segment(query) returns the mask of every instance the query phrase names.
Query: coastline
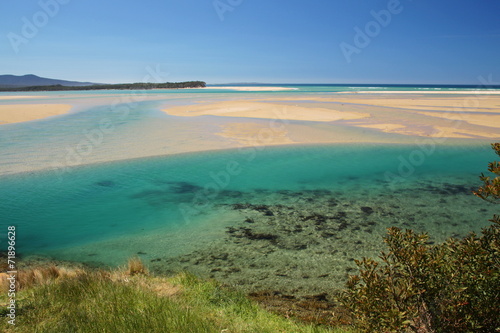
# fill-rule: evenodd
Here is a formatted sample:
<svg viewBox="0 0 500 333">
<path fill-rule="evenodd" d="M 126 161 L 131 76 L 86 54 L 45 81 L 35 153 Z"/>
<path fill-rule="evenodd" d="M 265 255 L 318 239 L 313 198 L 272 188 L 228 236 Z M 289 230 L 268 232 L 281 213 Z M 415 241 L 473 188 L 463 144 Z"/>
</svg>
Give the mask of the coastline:
<svg viewBox="0 0 500 333">
<path fill-rule="evenodd" d="M 397 90 L 372 91 L 368 90 L 364 90 L 348 92 L 337 92 L 335 93 L 362 94 L 450 94 L 483 95 L 500 95 L 500 89 L 490 89 L 484 88 L 486 89 L 466 90 L 462 91 L 448 90 L 435 91 L 417 90 L 410 91 L 410 90 L 405 91 Z"/>
<path fill-rule="evenodd" d="M 388 109 L 399 109 L 426 117 L 430 124 L 445 127 L 435 123 L 436 118 L 468 122 L 470 119 L 470 124 L 486 127 L 500 128 L 500 123 L 496 114 L 500 115 L 500 91 L 365 91 L 324 93 L 320 95 L 296 94 L 276 96 L 272 98 L 250 95 L 237 100 L 205 101 L 189 106 L 162 108 L 163 112 L 176 116 L 192 117 L 209 115 L 223 117 L 290 120 L 320 122 L 335 122 L 353 126 L 383 130 L 388 133 L 429 136 L 440 135 L 438 130 L 422 133 L 411 129 L 404 132 L 399 130 L 404 127 L 412 127 L 412 120 L 395 113 L 381 121 L 372 110 L 374 106 Z M 8 101 L 24 100 L 49 97 L 50 96 L 8 95 L 0 97 L 0 107 L 5 115 L 0 120 L 4 123 L 30 121 L 68 112 L 67 105 L 63 108 L 59 103 L 50 111 L 45 110 L 35 111 L 36 105 L 42 109 L 47 109 L 48 103 L 24 104 L 15 104 Z M 230 89 L 243 92 L 254 91 L 284 91 L 298 89 L 282 87 L 208 87 L 202 89 Z M 345 106 L 362 106 L 366 110 L 349 109 Z M 494 134 L 482 127 L 481 136 Z M 484 113 L 492 113 L 490 120 Z M 19 113 L 13 119 L 14 109 Z M 306 103 L 316 103 L 317 105 L 303 105 Z M 469 129 L 464 137 L 472 133 Z M 409 120 L 409 125 L 401 123 Z M 385 96 L 378 99 L 377 94 Z M 156 100 L 162 96 L 154 96 Z M 153 94 L 147 98 L 154 98 Z"/>
<path fill-rule="evenodd" d="M 473 100 L 456 97 L 448 97 L 416 98 L 415 93 L 405 93 L 409 96 L 398 95 L 387 99 L 370 98 L 318 96 L 291 96 L 286 98 L 248 99 L 241 101 L 206 102 L 193 105 L 167 108 L 161 110 L 170 115 L 185 117 L 211 116 L 236 119 L 259 119 L 269 121 L 268 125 L 277 137 L 289 137 L 291 124 L 287 121 L 298 121 L 311 122 L 306 126 L 315 127 L 314 123 L 337 124 L 352 128 L 358 128 L 386 133 L 412 137 L 484 139 L 500 137 L 500 96 L 475 96 Z M 223 137 L 241 142 L 242 132 L 247 137 L 256 136 L 266 128 L 255 125 L 246 125 L 222 125 Z M 311 136 L 300 142 L 339 142 L 329 136 L 319 135 L 317 131 L 313 140 Z M 276 121 L 286 122 L 279 130 L 274 129 Z"/>
<path fill-rule="evenodd" d="M 277 94 L 171 94 L 152 92 L 142 95 L 137 104 L 126 104 L 134 97 L 128 93 L 112 93 L 100 95 L 94 93 L 32 96 L 22 95 L 23 98 L 48 98 L 28 104 L 21 99 L 15 101 L 1 100 L 0 107 L 15 110 L 27 105 L 33 113 L 25 114 L 15 111 L 17 119 L 8 119 L 21 125 L 22 121 L 41 120 L 48 116 L 65 114 L 72 104 L 74 112 L 64 119 L 65 130 L 75 134 L 62 145 L 52 145 L 38 139 L 44 133 L 31 129 L 31 124 L 15 130 L 5 126 L 4 137 L 9 140 L 24 132 L 24 138 L 31 142 L 20 150 L 13 145 L 5 148 L 6 157 L 22 153 L 25 158 L 8 160 L 0 167 L 0 174 L 6 175 L 55 168 L 61 172 L 76 165 L 88 165 L 113 161 L 219 150 L 273 146 L 341 144 L 412 144 L 425 140 L 440 144 L 453 142 L 468 143 L 482 143 L 500 139 L 500 96 L 488 96 L 443 95 L 422 96 L 412 93 L 389 95 L 385 99 L 366 95 L 337 95 L 333 93 L 309 94 L 305 93 Z M 133 119 L 135 129 L 126 133 L 116 132 L 114 128 L 128 119 Z M 43 105 L 53 106 L 62 101 L 67 104 L 56 112 L 40 113 Z M 105 134 L 98 126 L 103 119 L 114 129 Z M 94 145 L 87 136 L 91 131 L 97 139 L 102 135 L 107 139 Z M 93 153 L 89 154 L 83 150 L 80 155 L 76 150 L 86 146 Z M 55 126 L 55 119 L 44 123 L 49 128 Z M 114 108 L 109 106 L 118 100 L 122 102 Z M 134 112 L 132 117 L 120 111 Z M 148 145 L 143 145 L 146 133 Z"/>
<path fill-rule="evenodd" d="M 0 95 L 0 100 L 7 100 L 24 99 L 42 98 L 47 97 L 45 96 L 35 96 L 17 95 Z"/>
</svg>

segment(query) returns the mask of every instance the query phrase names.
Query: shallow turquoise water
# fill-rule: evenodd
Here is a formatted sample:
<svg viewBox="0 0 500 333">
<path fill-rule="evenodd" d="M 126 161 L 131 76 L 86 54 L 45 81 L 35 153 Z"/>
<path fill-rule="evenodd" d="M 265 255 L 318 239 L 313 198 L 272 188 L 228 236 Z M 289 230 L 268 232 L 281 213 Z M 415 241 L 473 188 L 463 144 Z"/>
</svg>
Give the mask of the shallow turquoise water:
<svg viewBox="0 0 500 333">
<path fill-rule="evenodd" d="M 105 240 L 138 233 L 179 231 L 183 228 L 192 232 L 199 226 L 207 227 L 206 214 L 222 203 L 238 203 L 243 193 L 253 192 L 255 202 L 266 202 L 275 200 L 269 191 L 326 189 L 355 197 L 365 195 L 373 197 L 380 193 L 399 190 L 410 191 L 417 182 L 430 181 L 438 185 L 449 182 L 477 186 L 479 176 L 493 156 L 491 149 L 482 146 L 458 147 L 439 147 L 431 154 L 425 156 L 421 163 L 413 163 L 420 148 L 409 146 L 357 146 L 343 145 L 276 148 L 253 148 L 132 160 L 79 167 L 62 176 L 50 171 L 0 177 L 0 209 L 2 218 L 0 226 L 3 235 L 8 225 L 16 225 L 18 248 L 22 254 L 41 254 L 57 249 Z M 488 216 L 483 213 L 477 213 L 478 220 L 477 229 L 486 224 Z M 462 209 L 450 201 L 444 209 Z M 403 176 L 394 182 L 394 175 Z"/>
<path fill-rule="evenodd" d="M 440 236 L 445 237 L 471 230 L 479 231 L 491 216 L 490 206 L 469 208 L 469 202 L 476 203 L 478 199 L 470 195 L 470 189 L 479 185 L 478 176 L 495 157 L 488 145 L 471 144 L 462 147 L 449 140 L 449 145 L 432 148 L 407 145 L 340 145 L 249 148 L 133 159 L 129 156 L 149 156 L 175 153 L 176 146 L 193 140 L 198 144 L 209 142 L 225 149 L 224 140 L 213 135 L 215 125 L 210 116 L 191 119 L 168 116 L 157 109 L 167 101 L 172 105 L 192 103 L 196 100 L 255 97 L 256 93 L 268 96 L 287 96 L 367 89 L 357 87 L 297 86 L 298 90 L 289 92 L 249 93 L 211 90 L 161 91 L 141 92 L 153 98 L 130 105 L 125 100 L 130 92 L 107 91 L 103 92 L 34 93 L 29 95 L 49 96 L 32 102 L 64 103 L 66 98 L 90 103 L 64 116 L 38 121 L 0 126 L 0 245 L 5 244 L 7 225 L 17 226 L 17 248 L 22 255 L 45 254 L 58 258 L 81 261 L 84 247 L 95 263 L 118 264 L 141 249 L 159 256 L 167 249 L 179 256 L 204 246 L 201 241 L 224 237 L 224 227 L 232 224 L 234 216 L 227 208 L 228 204 L 251 202 L 255 204 L 281 204 L 280 191 L 328 190 L 345 202 L 366 200 L 367 205 L 378 204 L 379 198 L 413 209 L 412 195 L 418 188 L 421 216 L 430 216 L 421 221 L 408 222 L 408 226 L 423 231 L 440 232 Z M 78 149 L 81 143 L 90 140 L 86 134 L 95 130 L 104 118 L 113 125 L 113 132 L 102 136 L 102 143 L 94 144 L 89 155 L 81 154 L 82 161 L 68 161 L 68 149 Z M 444 212 L 456 220 L 440 226 L 434 223 L 435 212 Z M 443 194 L 436 190 L 443 186 L 452 189 Z M 120 111 L 124 104 L 129 108 L 125 117 Z M 119 159 L 127 160 L 103 163 L 96 162 Z M 116 98 L 117 108 L 109 107 Z M 404 88 L 411 91 L 428 88 Z M 64 164 L 64 168 L 52 168 Z"/>
</svg>

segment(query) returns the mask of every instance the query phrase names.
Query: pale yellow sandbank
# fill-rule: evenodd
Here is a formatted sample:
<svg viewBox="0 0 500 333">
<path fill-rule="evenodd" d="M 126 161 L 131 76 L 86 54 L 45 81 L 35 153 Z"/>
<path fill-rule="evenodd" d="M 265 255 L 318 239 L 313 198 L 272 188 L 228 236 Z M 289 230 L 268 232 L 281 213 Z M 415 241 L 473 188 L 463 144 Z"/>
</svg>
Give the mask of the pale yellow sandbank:
<svg viewBox="0 0 500 333">
<path fill-rule="evenodd" d="M 340 111 L 330 108 L 326 108 L 291 105 L 280 103 L 271 103 L 246 100 L 228 101 L 212 103 L 203 103 L 195 105 L 167 108 L 162 110 L 170 115 L 192 117 L 208 115 L 220 116 L 219 125 L 220 131 L 215 134 L 239 146 L 262 146 L 304 143 L 339 143 L 371 141 L 378 140 L 372 136 L 364 137 L 355 136 L 344 130 L 333 131 L 321 125 L 344 120 L 362 119 L 371 116 L 367 113 Z M 306 123 L 289 123 L 289 121 L 306 121 Z"/>
<path fill-rule="evenodd" d="M 483 95 L 455 96 L 450 97 L 436 96 L 419 96 L 413 93 L 401 93 L 395 95 L 387 95 L 382 98 L 379 97 L 375 98 L 371 96 L 351 96 L 347 97 L 343 95 L 332 97 L 322 97 L 314 98 L 295 97 L 278 99 L 284 101 L 300 101 L 309 100 L 317 102 L 324 102 L 341 103 L 373 106 L 377 106 L 406 109 L 417 110 L 456 111 L 454 112 L 469 111 L 467 112 L 475 111 L 500 113 L 500 95 Z"/>
<path fill-rule="evenodd" d="M 248 118 L 279 119 L 328 122 L 333 121 L 364 118 L 370 115 L 366 113 L 352 112 L 345 112 L 324 108 L 315 108 L 292 105 L 273 103 L 268 103 L 249 101 L 227 101 L 223 102 L 211 103 L 205 104 L 175 107 L 162 110 L 170 115 L 191 117 L 205 115 Z"/>
<path fill-rule="evenodd" d="M 495 90 L 481 89 L 482 90 L 454 91 L 445 90 L 443 91 L 427 91 L 423 90 L 419 91 L 367 91 L 337 92 L 341 94 L 345 93 L 352 94 L 352 93 L 357 94 L 415 94 L 456 94 L 469 95 L 473 94 L 478 95 L 500 95 L 500 90 L 496 89 Z"/>
<path fill-rule="evenodd" d="M 24 99 L 41 98 L 45 98 L 48 96 L 31 96 L 13 95 L 10 95 L 6 96 L 0 96 L 0 100 L 7 100 Z"/>
<path fill-rule="evenodd" d="M 483 90 L 482 94 L 470 94 L 466 96 L 459 92 L 454 96 L 443 96 L 444 93 L 434 96 L 420 96 L 412 92 L 399 92 L 394 95 L 385 93 L 384 98 L 358 95 L 348 96 L 342 95 L 338 97 L 321 97 L 312 99 L 301 97 L 282 99 L 284 101 L 303 101 L 311 100 L 318 102 L 332 103 L 343 108 L 355 107 L 370 111 L 372 117 L 346 122 L 350 125 L 359 127 L 377 129 L 383 132 L 415 136 L 462 138 L 500 138 L 500 96 L 496 94 L 489 95 Z"/>
<path fill-rule="evenodd" d="M 453 111 L 457 112 L 466 111 L 496 112 L 500 112 L 500 96 L 474 96 L 476 97 L 464 98 L 457 97 L 455 98 L 397 98 L 399 97 L 393 98 L 375 99 L 371 98 L 357 99 L 332 99 L 331 102 L 359 104 L 378 106 L 419 110 L 432 110 Z"/>
<path fill-rule="evenodd" d="M 182 116 L 191 116 L 212 115 L 229 117 L 300 120 L 319 122 L 334 122 L 339 124 L 393 134 L 415 137 L 490 139 L 500 137 L 500 96 L 463 96 L 459 95 L 450 97 L 438 96 L 422 97 L 410 92 L 405 95 L 384 95 L 384 98 L 377 98 L 356 96 L 328 97 L 303 96 L 275 99 L 259 99 L 240 101 L 230 101 L 169 108 L 164 111 L 171 115 Z M 308 137 L 301 134 L 299 141 L 296 135 L 291 135 L 291 128 L 295 126 L 295 134 L 299 132 L 298 125 L 286 125 L 280 131 L 273 129 L 274 141 L 270 144 L 278 144 L 312 142 L 345 142 L 346 140 L 338 135 L 333 135 L 327 131 L 310 130 L 314 125 L 302 125 L 300 133 L 309 133 Z M 241 144 L 248 143 L 249 139 L 264 131 L 270 124 L 250 124 L 246 123 L 220 125 L 222 129 L 218 135 L 235 140 Z M 360 142 L 367 138 L 357 138 Z M 300 107 L 295 102 L 301 101 Z M 351 137 L 348 141 L 354 141 Z"/>
<path fill-rule="evenodd" d="M 494 127 L 496 128 L 500 126 L 500 110 L 498 114 L 480 114 L 456 112 L 418 112 L 421 114 L 433 117 L 437 117 L 457 121 L 464 121 L 468 123 L 481 126 Z"/>
<path fill-rule="evenodd" d="M 243 146 L 264 145 L 277 145 L 292 144 L 296 142 L 290 138 L 289 130 L 282 126 L 270 128 L 269 124 L 252 122 L 238 123 L 234 123 L 224 124 L 221 128 L 221 132 L 215 134 L 236 142 Z"/>
<path fill-rule="evenodd" d="M 360 122 L 351 125 L 369 128 L 376 128 L 384 132 L 416 136 L 459 138 L 500 138 L 500 96 L 458 96 L 450 98 L 437 97 L 433 98 L 424 97 L 416 98 L 413 94 L 406 98 L 390 96 L 384 99 L 365 98 L 361 99 L 331 99 L 337 103 L 347 103 L 365 106 L 368 108 L 373 107 L 372 118 L 370 122 Z"/>
<path fill-rule="evenodd" d="M 296 144 L 320 144 L 343 143 L 361 143 L 365 142 L 378 143 L 411 143 L 411 136 L 388 137 L 382 136 L 372 132 L 366 133 L 356 127 L 342 126 L 337 126 L 333 129 L 331 123 L 319 122 L 310 122 L 302 124 L 290 123 L 270 123 L 274 120 L 260 120 L 246 120 L 243 122 L 233 122 L 225 123 L 220 125 L 220 131 L 215 134 L 234 144 L 238 147 L 251 147 Z"/>
<path fill-rule="evenodd" d="M 298 88 L 280 87 L 253 87 L 249 86 L 245 87 L 244 86 L 238 87 L 230 87 L 232 86 L 226 87 L 221 87 L 217 86 L 219 87 L 205 87 L 204 89 L 228 90 L 245 91 L 281 91 L 298 90 Z"/>
<path fill-rule="evenodd" d="M 457 123 L 455 126 L 451 126 L 446 123 L 442 125 L 434 124 L 426 126 L 421 124 L 421 126 L 409 124 L 379 123 L 375 124 L 355 124 L 355 126 L 365 128 L 377 129 L 383 132 L 388 133 L 399 134 L 409 136 L 439 138 L 452 138 L 475 139 L 491 139 L 500 138 L 500 127 L 490 127 L 484 130 L 472 127 L 465 123 Z"/>
<path fill-rule="evenodd" d="M 11 104 L 7 105 L 0 105 L 0 124 L 16 123 L 34 120 L 37 120 L 52 116 L 64 114 L 68 112 L 72 107 L 71 105 L 61 104 Z"/>
</svg>

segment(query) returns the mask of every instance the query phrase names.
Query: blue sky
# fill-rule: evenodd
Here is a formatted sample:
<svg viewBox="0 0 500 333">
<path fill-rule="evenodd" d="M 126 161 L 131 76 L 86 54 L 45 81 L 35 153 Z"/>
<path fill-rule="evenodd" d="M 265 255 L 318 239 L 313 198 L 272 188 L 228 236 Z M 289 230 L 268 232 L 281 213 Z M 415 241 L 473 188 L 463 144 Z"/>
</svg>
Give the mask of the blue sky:
<svg viewBox="0 0 500 333">
<path fill-rule="evenodd" d="M 164 0 L 131 1 L 127 0 L 5 0 L 0 3 L 0 74 L 35 74 L 46 77 L 93 82 L 125 82 L 156 81 L 148 73 L 148 69 L 159 68 L 165 81 L 203 80 L 209 83 L 246 82 L 281 83 L 433 83 L 480 84 L 478 76 L 491 77 L 494 82 L 500 82 L 500 1 L 496 0 L 369 0 Z M 375 19 L 373 12 L 381 14 L 380 22 Z"/>
</svg>

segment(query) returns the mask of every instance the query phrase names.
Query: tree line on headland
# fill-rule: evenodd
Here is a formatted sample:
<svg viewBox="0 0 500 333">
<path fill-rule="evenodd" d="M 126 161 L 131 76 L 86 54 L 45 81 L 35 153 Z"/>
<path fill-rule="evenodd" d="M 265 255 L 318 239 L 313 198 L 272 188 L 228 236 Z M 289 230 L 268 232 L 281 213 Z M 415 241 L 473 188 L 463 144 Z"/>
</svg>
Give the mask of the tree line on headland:
<svg viewBox="0 0 500 333">
<path fill-rule="evenodd" d="M 0 88 L 0 91 L 8 92 L 39 91 L 69 91 L 92 90 L 138 90 L 161 89 L 197 88 L 202 88 L 206 87 L 206 83 L 202 81 L 188 81 L 184 82 L 177 82 L 155 83 L 135 83 L 113 84 L 100 84 L 84 86 L 67 86 L 59 85 L 39 86 L 17 87 Z"/>
</svg>

